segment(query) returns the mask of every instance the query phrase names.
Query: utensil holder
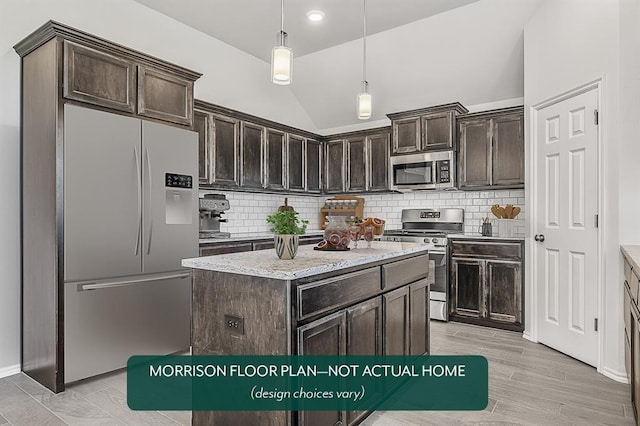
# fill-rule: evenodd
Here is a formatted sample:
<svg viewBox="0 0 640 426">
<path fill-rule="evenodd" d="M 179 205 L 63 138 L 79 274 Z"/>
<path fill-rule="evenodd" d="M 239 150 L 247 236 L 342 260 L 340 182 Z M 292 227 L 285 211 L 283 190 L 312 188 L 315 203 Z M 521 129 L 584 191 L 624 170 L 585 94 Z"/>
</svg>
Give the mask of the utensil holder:
<svg viewBox="0 0 640 426">
<path fill-rule="evenodd" d="M 482 223 L 481 230 L 481 235 L 491 237 L 492 235 L 492 224 L 488 222 L 486 223 Z"/>
<path fill-rule="evenodd" d="M 498 237 L 506 238 L 510 238 L 515 236 L 515 221 L 512 219 L 497 219 L 498 231 Z"/>
</svg>

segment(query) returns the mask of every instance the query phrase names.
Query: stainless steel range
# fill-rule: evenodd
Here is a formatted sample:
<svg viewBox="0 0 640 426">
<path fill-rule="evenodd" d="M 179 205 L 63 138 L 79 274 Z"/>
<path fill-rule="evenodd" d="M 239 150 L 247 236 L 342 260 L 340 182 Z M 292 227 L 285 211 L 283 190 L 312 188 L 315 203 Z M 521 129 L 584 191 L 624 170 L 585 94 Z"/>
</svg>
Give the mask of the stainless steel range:
<svg viewBox="0 0 640 426">
<path fill-rule="evenodd" d="M 435 279 L 430 291 L 430 315 L 432 319 L 448 321 L 448 276 L 449 270 L 447 258 L 447 246 L 448 242 L 447 235 L 453 233 L 458 234 L 464 231 L 464 209 L 455 208 L 432 209 L 406 209 L 402 211 L 402 229 L 386 231 L 381 239 L 386 241 L 414 242 L 429 245 L 429 259 L 435 261 Z"/>
</svg>

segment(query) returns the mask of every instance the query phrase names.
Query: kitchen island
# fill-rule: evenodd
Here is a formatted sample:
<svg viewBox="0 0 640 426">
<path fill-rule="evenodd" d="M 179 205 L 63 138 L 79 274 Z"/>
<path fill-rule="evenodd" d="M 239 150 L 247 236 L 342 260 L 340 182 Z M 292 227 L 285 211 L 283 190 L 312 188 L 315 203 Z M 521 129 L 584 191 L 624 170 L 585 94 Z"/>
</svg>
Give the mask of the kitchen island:
<svg viewBox="0 0 640 426">
<path fill-rule="evenodd" d="M 273 249 L 196 258 L 183 260 L 183 266 L 194 268 L 192 319 L 192 349 L 194 355 L 417 355 L 429 352 L 429 285 L 434 280 L 433 264 L 429 262 L 426 246 L 419 244 L 375 241 L 371 249 L 361 248 L 338 252 L 313 250 L 313 246 L 301 246 L 294 260 L 279 260 Z M 243 412 L 195 411 L 192 424 L 326 425 L 359 423 L 369 413 L 352 411 L 278 412 Z"/>
</svg>

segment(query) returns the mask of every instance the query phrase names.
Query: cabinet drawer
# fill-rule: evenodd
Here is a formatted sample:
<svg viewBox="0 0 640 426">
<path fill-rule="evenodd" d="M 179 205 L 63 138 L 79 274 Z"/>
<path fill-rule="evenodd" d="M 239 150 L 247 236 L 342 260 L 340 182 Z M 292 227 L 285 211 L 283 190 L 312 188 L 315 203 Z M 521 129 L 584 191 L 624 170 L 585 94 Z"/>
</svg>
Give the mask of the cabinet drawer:
<svg viewBox="0 0 640 426">
<path fill-rule="evenodd" d="M 143 66 L 138 66 L 138 114 L 149 117 L 180 124 L 191 125 L 193 113 L 193 82 L 161 71 L 156 69 Z"/>
<path fill-rule="evenodd" d="M 631 295 L 630 297 L 629 289 L 625 287 L 624 292 L 624 301 L 623 310 L 624 314 L 625 334 L 626 339 L 630 341 L 631 323 Z"/>
<path fill-rule="evenodd" d="M 297 288 L 297 297 L 298 319 L 302 320 L 321 313 L 325 312 L 363 300 L 376 295 L 380 289 L 380 269 L 377 267 L 311 283 L 300 285 Z"/>
<path fill-rule="evenodd" d="M 382 266 L 382 289 L 385 290 L 393 289 L 418 280 L 427 277 L 429 269 L 429 260 L 428 255 L 423 255 L 416 257 L 388 264 Z"/>
<path fill-rule="evenodd" d="M 639 279 L 637 275 L 636 276 L 636 271 L 632 271 L 631 274 L 631 278 L 629 282 L 629 288 L 632 301 L 632 303 L 637 305 L 638 301 L 638 293 L 640 285 Z"/>
<path fill-rule="evenodd" d="M 497 258 L 502 259 L 509 258 L 518 259 L 522 258 L 522 245 L 518 243 L 479 242 L 475 241 L 451 241 L 451 252 L 452 256 L 465 257 Z"/>
<path fill-rule="evenodd" d="M 220 244 L 204 245 L 200 247 L 200 256 L 210 256 L 214 255 L 250 251 L 252 251 L 252 242 L 244 242 L 246 243 L 226 244 Z"/>
<path fill-rule="evenodd" d="M 624 273 L 625 285 L 630 286 L 632 274 L 632 267 L 629 262 L 625 259 L 624 260 Z"/>
<path fill-rule="evenodd" d="M 135 67 L 134 63 L 91 48 L 84 47 L 68 41 L 64 41 L 64 75 L 63 94 L 65 98 L 93 104 L 104 107 L 133 113 L 135 109 Z"/>
</svg>

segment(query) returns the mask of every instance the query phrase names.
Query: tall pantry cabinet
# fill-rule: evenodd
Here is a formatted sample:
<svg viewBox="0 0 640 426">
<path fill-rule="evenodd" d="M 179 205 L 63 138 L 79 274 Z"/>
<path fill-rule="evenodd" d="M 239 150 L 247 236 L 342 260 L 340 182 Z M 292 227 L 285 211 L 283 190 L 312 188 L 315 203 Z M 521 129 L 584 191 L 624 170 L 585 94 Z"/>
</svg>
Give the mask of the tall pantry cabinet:
<svg viewBox="0 0 640 426">
<path fill-rule="evenodd" d="M 200 74 L 55 22 L 49 21 L 13 47 L 21 57 L 22 87 L 22 301 L 22 365 L 23 371 L 54 392 L 64 391 L 65 381 L 65 305 L 64 282 L 65 274 L 64 213 L 65 164 L 64 149 L 65 105 L 75 105 L 190 129 L 193 118 L 193 84 Z"/>
</svg>

